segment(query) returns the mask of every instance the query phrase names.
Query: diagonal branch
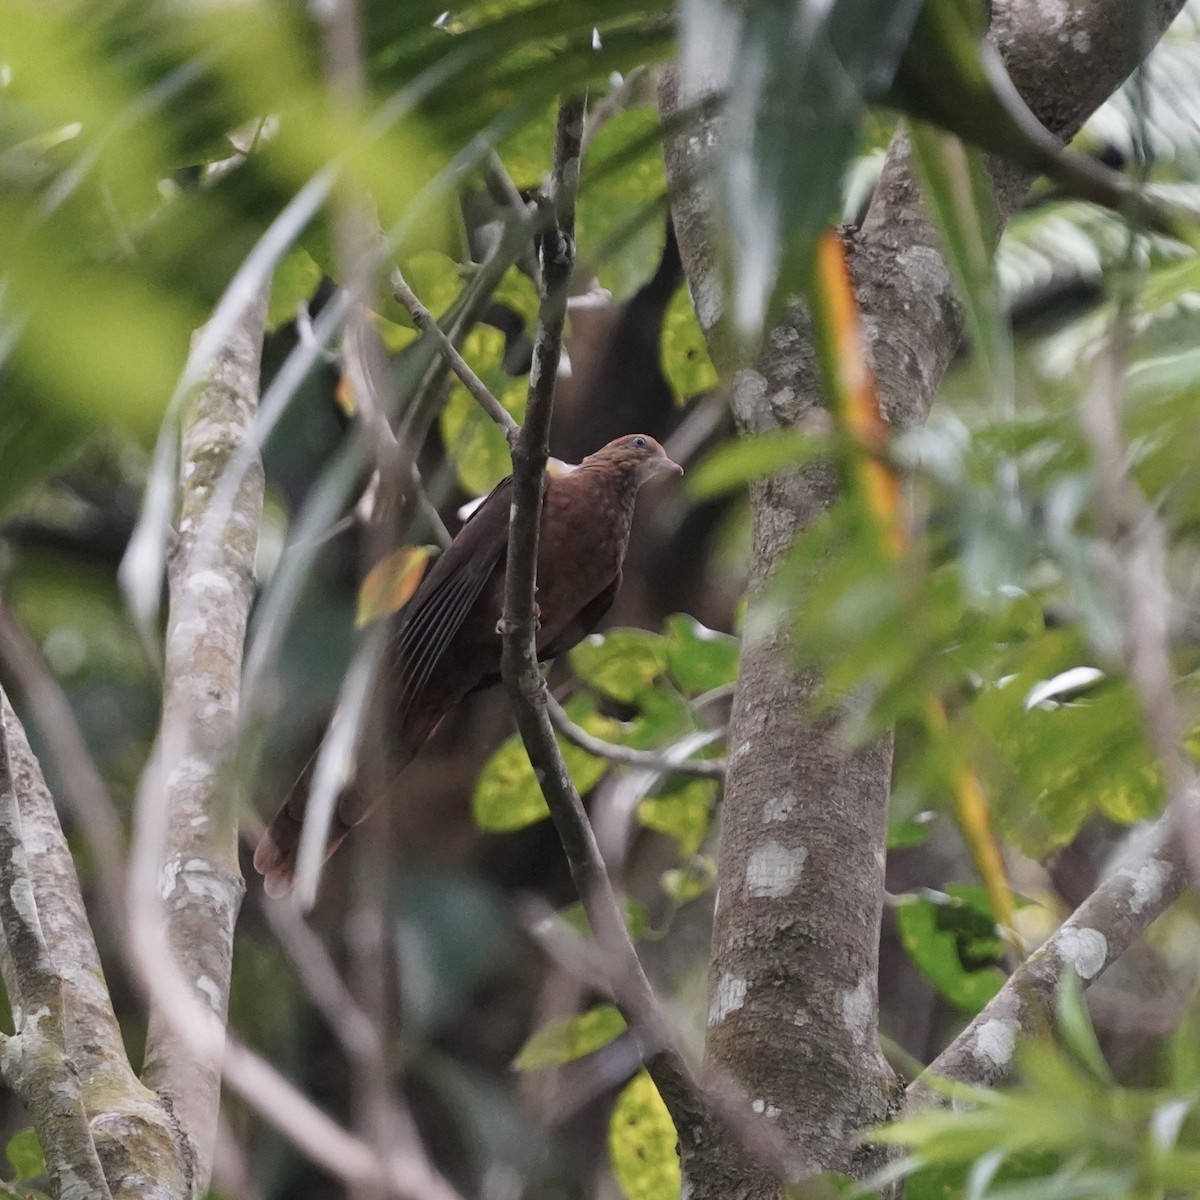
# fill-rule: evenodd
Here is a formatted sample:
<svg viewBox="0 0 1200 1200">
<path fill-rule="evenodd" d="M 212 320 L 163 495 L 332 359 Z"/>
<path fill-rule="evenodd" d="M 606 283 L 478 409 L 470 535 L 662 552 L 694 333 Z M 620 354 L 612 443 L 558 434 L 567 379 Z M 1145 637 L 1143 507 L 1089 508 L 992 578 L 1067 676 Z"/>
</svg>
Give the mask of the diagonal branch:
<svg viewBox="0 0 1200 1200">
<path fill-rule="evenodd" d="M 1186 888 L 1189 876 L 1184 854 L 1174 830 L 1170 811 L 1136 836 L 1124 859 L 1057 931 L 1016 970 L 989 1004 L 907 1090 L 910 1101 L 923 1102 L 931 1098 L 925 1080 L 928 1075 L 982 1086 L 1002 1082 L 1011 1071 L 1017 1033 L 1043 1030 L 1052 1017 L 1059 982 L 1067 971 L 1074 970 L 1085 987 L 1100 976 Z M 1193 779 L 1186 800 L 1193 813 L 1200 799 L 1200 781 Z"/>
<path fill-rule="evenodd" d="M 584 108 L 583 99 L 567 99 L 560 106 L 550 200 L 555 207 L 554 220 L 544 234 L 542 256 L 544 295 L 539 315 L 525 425 L 513 450 L 513 494 L 504 599 L 502 673 L 515 709 L 517 725 L 540 780 L 577 889 L 597 939 L 622 984 L 614 989 L 649 1057 L 648 1065 L 679 1130 L 690 1128 L 701 1115 L 696 1088 L 677 1050 L 640 964 L 581 801 L 559 753 L 545 702 L 545 684 L 536 660 L 534 609 L 535 578 L 542 497 L 555 378 L 560 354 L 568 288 L 574 257 L 574 209 Z"/>
<path fill-rule="evenodd" d="M 391 286 L 395 298 L 411 315 L 418 329 L 432 340 L 439 353 L 487 415 L 503 430 L 511 446 L 519 431 L 519 426 L 483 381 L 478 377 L 433 316 L 404 278 L 399 269 L 395 267 L 391 274 Z"/>
<path fill-rule="evenodd" d="M 636 767 L 664 774 L 682 774 L 696 777 L 721 780 L 725 777 L 726 763 L 724 759 L 693 759 L 689 756 L 721 735 L 716 731 L 709 731 L 686 739 L 661 751 L 644 750 L 609 742 L 591 734 L 571 720 L 565 709 L 551 696 L 547 694 L 546 704 L 551 723 L 567 741 L 595 756 L 615 764 Z"/>
</svg>

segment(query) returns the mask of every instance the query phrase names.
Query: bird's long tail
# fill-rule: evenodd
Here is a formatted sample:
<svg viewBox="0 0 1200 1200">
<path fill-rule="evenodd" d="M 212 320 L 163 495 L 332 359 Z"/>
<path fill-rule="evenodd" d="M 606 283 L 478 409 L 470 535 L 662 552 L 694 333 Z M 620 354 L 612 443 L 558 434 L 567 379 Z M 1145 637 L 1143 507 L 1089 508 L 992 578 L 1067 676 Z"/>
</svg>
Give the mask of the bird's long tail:
<svg viewBox="0 0 1200 1200">
<path fill-rule="evenodd" d="M 281 806 L 265 831 L 256 848 L 253 861 L 254 867 L 264 877 L 264 889 L 271 898 L 281 898 L 290 891 L 294 880 L 304 819 L 303 811 L 294 812 L 294 801 L 290 799 Z M 325 862 L 347 837 L 352 827 L 335 810 L 331 822 L 324 855 Z"/>
</svg>

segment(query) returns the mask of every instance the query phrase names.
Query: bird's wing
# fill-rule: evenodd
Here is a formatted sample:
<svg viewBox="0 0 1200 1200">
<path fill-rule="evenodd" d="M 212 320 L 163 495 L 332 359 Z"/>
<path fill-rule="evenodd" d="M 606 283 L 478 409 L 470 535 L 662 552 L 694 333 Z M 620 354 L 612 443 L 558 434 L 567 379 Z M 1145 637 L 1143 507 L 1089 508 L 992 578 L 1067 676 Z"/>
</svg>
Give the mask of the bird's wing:
<svg viewBox="0 0 1200 1200">
<path fill-rule="evenodd" d="M 506 479 L 497 485 L 462 527 L 452 543 L 438 559 L 404 611 L 394 645 L 399 667 L 394 698 L 402 714 L 420 695 L 506 551 L 511 479 Z"/>
<path fill-rule="evenodd" d="M 613 581 L 585 605 L 570 623 L 551 643 L 538 651 L 539 660 L 546 661 L 570 650 L 592 631 L 609 610 L 621 585 L 622 576 L 619 570 Z"/>
</svg>

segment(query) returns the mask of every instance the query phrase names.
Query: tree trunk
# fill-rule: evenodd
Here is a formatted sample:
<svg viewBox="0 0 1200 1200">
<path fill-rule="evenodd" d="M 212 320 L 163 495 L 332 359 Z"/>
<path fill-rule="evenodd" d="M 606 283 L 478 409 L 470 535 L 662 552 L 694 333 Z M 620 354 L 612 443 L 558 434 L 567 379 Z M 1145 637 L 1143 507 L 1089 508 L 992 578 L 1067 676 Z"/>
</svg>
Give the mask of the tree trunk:
<svg viewBox="0 0 1200 1200">
<path fill-rule="evenodd" d="M 732 1076 L 816 1166 L 862 1175 L 872 1164 L 856 1140 L 863 1129 L 883 1121 L 901 1101 L 899 1083 L 882 1058 L 878 1043 L 877 964 L 891 753 L 890 738 L 850 753 L 838 740 L 836 717 L 812 720 L 808 702 L 818 681 L 797 659 L 771 581 L 793 541 L 837 494 L 831 468 L 816 466 L 752 486 L 753 542 L 746 639 L 729 736 L 729 771 L 722 814 L 720 885 L 714 929 L 706 1058 L 711 1073 Z M 938 240 L 920 202 L 904 137 L 897 137 L 863 228 L 846 235 L 884 415 L 896 431 L 920 424 L 961 337 L 960 313 Z M 1143 58 L 1182 2 L 1159 0 L 1144 12 L 1122 0 L 1050 5 L 1014 0 L 994 5 L 993 31 L 1016 83 L 1040 119 L 1066 139 Z M 732 406 L 743 434 L 823 422 L 819 373 L 805 312 L 798 304 L 770 334 L 756 364 L 735 375 Z M 675 185 L 674 218 L 691 294 L 716 359 L 726 343 L 709 193 L 685 183 L 700 177 L 699 161 L 721 132 L 711 126 L 698 137 L 693 129 L 667 142 L 667 174 Z M 721 1165 L 684 1151 L 684 1170 L 692 1198 L 777 1195 L 777 1186 L 766 1176 L 734 1184 Z M 992 175 L 1001 223 L 1009 217 L 1031 180 L 1021 169 L 997 163 Z M 679 109 L 675 80 L 668 75 L 661 94 L 665 113 Z"/>
</svg>

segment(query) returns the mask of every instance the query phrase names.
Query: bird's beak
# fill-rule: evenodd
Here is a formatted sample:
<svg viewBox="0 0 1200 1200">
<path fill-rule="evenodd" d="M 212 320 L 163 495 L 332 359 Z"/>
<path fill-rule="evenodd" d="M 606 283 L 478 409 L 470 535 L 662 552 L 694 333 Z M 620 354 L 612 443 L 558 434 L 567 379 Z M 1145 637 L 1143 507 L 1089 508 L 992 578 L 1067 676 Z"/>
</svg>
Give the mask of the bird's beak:
<svg viewBox="0 0 1200 1200">
<path fill-rule="evenodd" d="M 675 476 L 682 476 L 684 473 L 684 468 L 666 456 L 658 460 L 658 468 L 657 473 Z"/>
</svg>

